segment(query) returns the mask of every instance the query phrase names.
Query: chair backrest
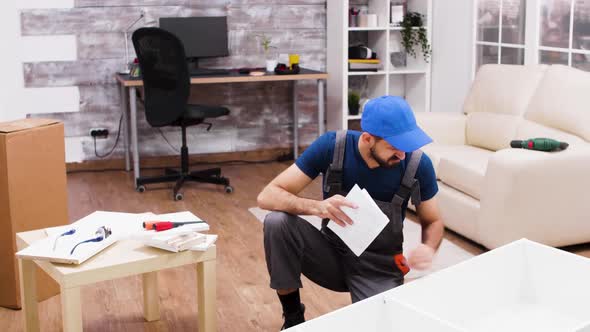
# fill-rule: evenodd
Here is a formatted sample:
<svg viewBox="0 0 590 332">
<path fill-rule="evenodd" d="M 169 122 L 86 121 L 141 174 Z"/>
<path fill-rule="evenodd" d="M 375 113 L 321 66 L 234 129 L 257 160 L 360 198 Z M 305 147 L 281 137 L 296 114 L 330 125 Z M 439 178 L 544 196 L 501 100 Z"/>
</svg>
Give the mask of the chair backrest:
<svg viewBox="0 0 590 332">
<path fill-rule="evenodd" d="M 163 29 L 150 27 L 148 28 L 140 28 L 133 33 L 132 40 L 138 58 L 144 85 L 145 97 L 145 109 L 147 122 L 152 126 L 158 127 L 172 124 L 180 118 L 186 108 L 190 92 L 190 78 L 183 44 L 175 35 Z"/>
</svg>

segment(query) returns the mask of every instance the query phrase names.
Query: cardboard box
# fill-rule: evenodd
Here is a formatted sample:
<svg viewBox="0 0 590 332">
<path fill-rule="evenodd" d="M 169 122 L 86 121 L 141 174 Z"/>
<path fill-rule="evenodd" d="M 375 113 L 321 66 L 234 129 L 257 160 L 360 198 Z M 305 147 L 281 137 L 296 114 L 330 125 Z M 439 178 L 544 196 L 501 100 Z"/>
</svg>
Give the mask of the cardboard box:
<svg viewBox="0 0 590 332">
<path fill-rule="evenodd" d="M 16 247 L 15 233 L 68 224 L 64 128 L 62 123 L 53 120 L 41 119 L 27 119 L 0 124 L 0 230 L 0 306 L 12 308 L 20 308 L 20 292 L 18 276 L 18 265 L 15 257 Z M 59 287 L 45 273 L 38 269 L 38 299 L 41 301 L 59 293 Z"/>
<path fill-rule="evenodd" d="M 590 259 L 523 239 L 491 251 L 418 280 L 323 316 L 290 329 L 295 332 L 336 331 L 440 331 L 444 332 L 531 331 L 539 332 L 546 331 L 590 332 L 590 313 L 587 302 L 590 297 Z"/>
</svg>

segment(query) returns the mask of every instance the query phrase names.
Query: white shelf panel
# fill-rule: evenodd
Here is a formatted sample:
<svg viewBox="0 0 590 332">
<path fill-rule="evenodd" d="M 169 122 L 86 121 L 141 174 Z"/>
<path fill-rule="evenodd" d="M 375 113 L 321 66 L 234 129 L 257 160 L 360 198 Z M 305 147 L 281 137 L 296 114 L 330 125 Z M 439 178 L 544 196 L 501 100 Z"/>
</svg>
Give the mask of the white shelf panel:
<svg viewBox="0 0 590 332">
<path fill-rule="evenodd" d="M 347 115 L 347 119 L 350 120 L 359 120 L 363 117 L 362 116 L 361 114 L 357 115 Z"/>
<path fill-rule="evenodd" d="M 427 69 L 423 68 L 401 68 L 397 69 L 393 69 L 389 71 L 389 74 L 394 75 L 413 74 L 425 74 L 429 71 Z"/>
<path fill-rule="evenodd" d="M 386 72 L 381 70 L 379 71 L 349 71 L 348 74 L 350 76 L 363 76 L 380 75 L 385 75 L 386 73 Z"/>
<path fill-rule="evenodd" d="M 348 30 L 351 31 L 385 31 L 389 28 L 385 27 L 349 27 Z"/>
</svg>

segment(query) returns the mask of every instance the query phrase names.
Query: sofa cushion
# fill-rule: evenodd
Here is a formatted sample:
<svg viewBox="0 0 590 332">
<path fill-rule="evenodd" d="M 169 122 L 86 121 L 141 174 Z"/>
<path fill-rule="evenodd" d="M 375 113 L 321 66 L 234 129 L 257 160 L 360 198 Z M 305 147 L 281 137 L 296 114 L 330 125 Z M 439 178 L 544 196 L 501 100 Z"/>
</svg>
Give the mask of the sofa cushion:
<svg viewBox="0 0 590 332">
<path fill-rule="evenodd" d="M 446 227 L 454 231 L 475 241 L 479 241 L 477 229 L 478 221 L 478 217 L 480 210 L 480 201 L 439 181 L 439 192 L 437 196 L 441 216 Z"/>
<path fill-rule="evenodd" d="M 579 136 L 587 141 L 590 141 L 590 109 L 590 73 L 580 70 L 561 65 L 554 65 L 547 69 L 547 70 L 532 99 L 524 116 L 529 120 Z"/>
<path fill-rule="evenodd" d="M 481 67 L 478 72 L 472 85 L 464 104 L 464 112 L 468 114 L 474 112 L 483 112 L 521 115 L 526 111 L 528 104 L 544 74 L 547 65 L 536 65 L 530 66 L 489 64 Z"/>
<path fill-rule="evenodd" d="M 526 120 L 521 121 L 517 130 L 516 135 L 513 139 L 520 140 L 525 140 L 525 139 L 541 137 L 555 139 L 570 144 L 570 148 L 579 145 L 588 145 L 583 139 L 579 137 L 554 128 L 549 127 L 524 119 Z"/>
<path fill-rule="evenodd" d="M 480 198 L 482 186 L 483 185 L 488 161 L 494 152 L 476 147 L 468 146 L 455 147 L 456 148 L 441 156 L 438 168 L 438 175 L 441 181 L 459 191 L 478 199 Z"/>
<path fill-rule="evenodd" d="M 490 150 L 495 151 L 510 147 L 510 141 L 515 137 L 517 129 L 522 117 L 513 115 L 483 112 L 469 113 L 466 124 L 466 140 L 468 145 L 479 147 Z"/>
<path fill-rule="evenodd" d="M 430 144 L 421 148 L 426 155 L 431 159 L 435 173 L 438 179 L 440 179 L 438 168 L 439 166 L 441 157 L 449 154 L 452 150 L 457 148 L 459 146 L 452 145 Z"/>
</svg>

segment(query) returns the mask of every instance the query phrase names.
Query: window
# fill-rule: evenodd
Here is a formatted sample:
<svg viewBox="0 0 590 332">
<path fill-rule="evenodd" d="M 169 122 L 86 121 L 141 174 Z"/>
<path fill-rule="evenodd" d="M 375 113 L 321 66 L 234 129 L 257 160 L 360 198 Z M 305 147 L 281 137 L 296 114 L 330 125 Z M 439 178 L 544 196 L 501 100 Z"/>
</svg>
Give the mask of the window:
<svg viewBox="0 0 590 332">
<path fill-rule="evenodd" d="M 505 64 L 524 64 L 525 56 L 525 33 L 526 11 L 526 0 L 478 0 L 477 4 L 476 63 L 477 68 L 484 64 L 492 63 Z"/>
<path fill-rule="evenodd" d="M 564 64 L 590 72 L 590 0 L 477 0 L 476 4 L 475 65 L 476 71 L 481 65 L 490 63 L 511 64 Z"/>
<path fill-rule="evenodd" d="M 562 64 L 572 66 L 583 70 L 590 71 L 590 0 L 541 0 L 539 24 L 540 35 L 539 42 L 539 63 L 552 64 Z"/>
</svg>

